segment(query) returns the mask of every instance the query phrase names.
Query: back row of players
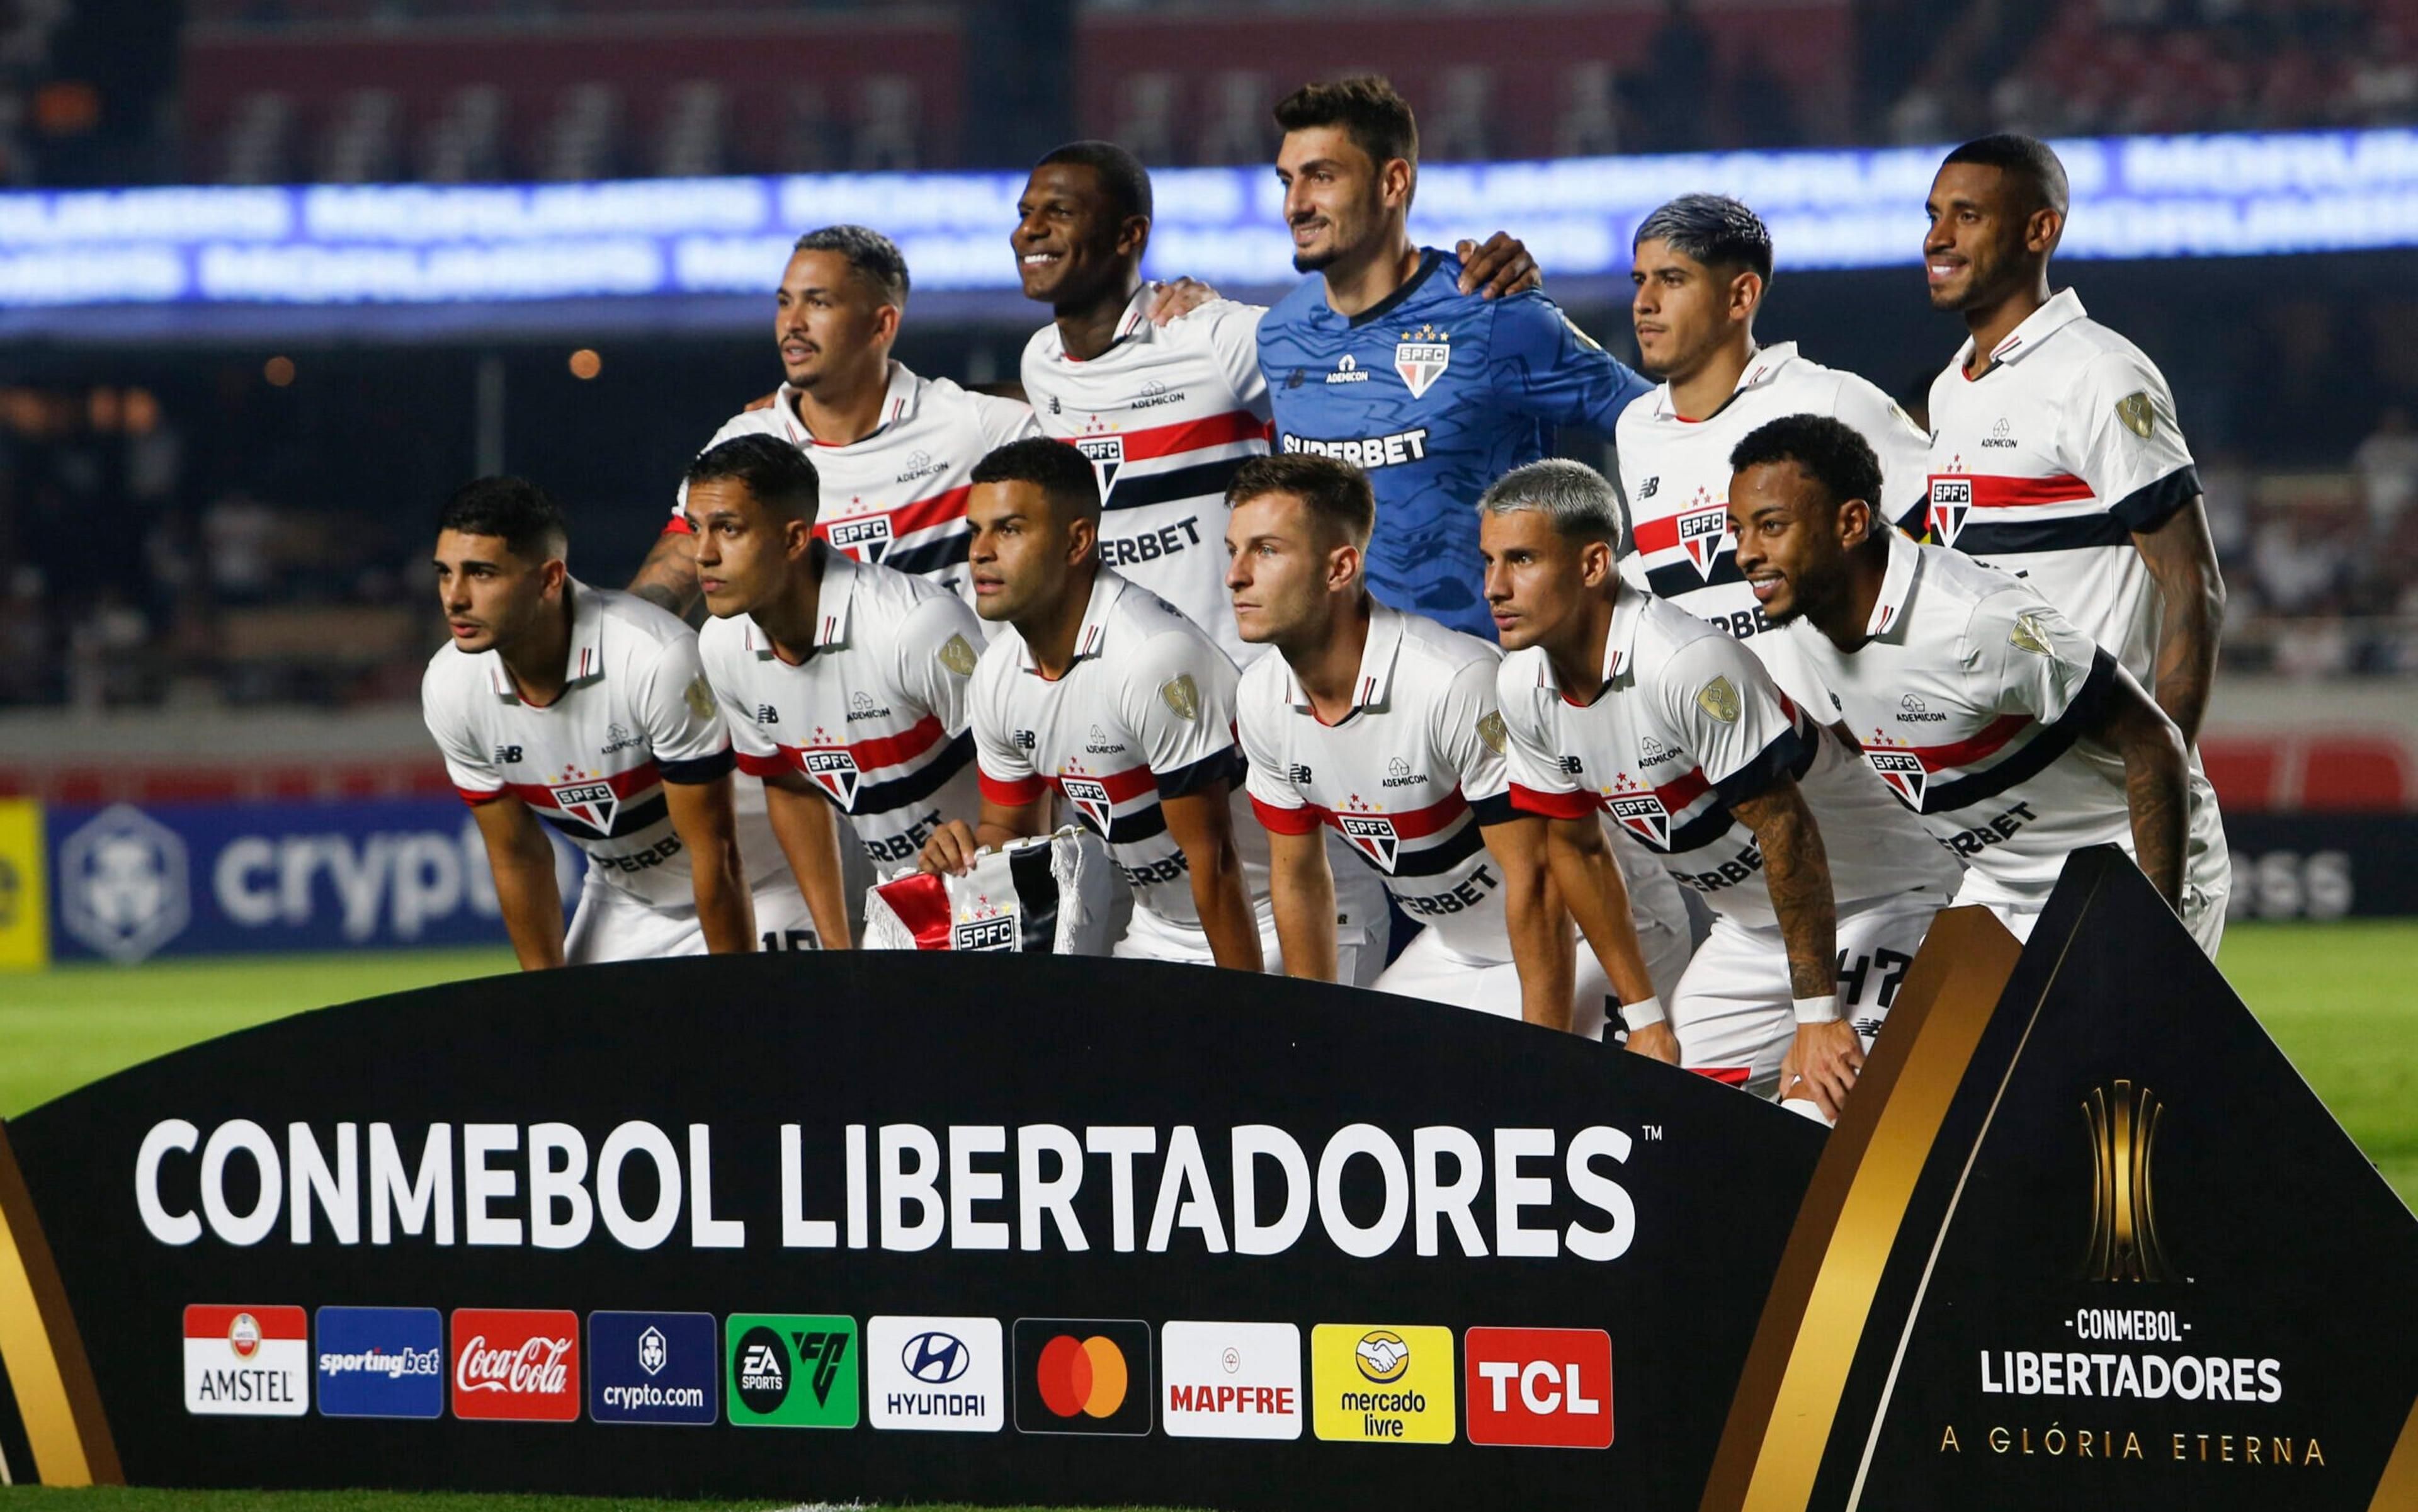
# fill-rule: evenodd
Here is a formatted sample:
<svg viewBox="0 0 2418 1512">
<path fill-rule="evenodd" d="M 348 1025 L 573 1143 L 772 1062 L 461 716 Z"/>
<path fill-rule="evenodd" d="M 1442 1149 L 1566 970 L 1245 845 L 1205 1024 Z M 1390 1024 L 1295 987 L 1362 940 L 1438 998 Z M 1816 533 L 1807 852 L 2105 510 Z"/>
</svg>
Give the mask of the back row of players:
<svg viewBox="0 0 2418 1512">
<path fill-rule="evenodd" d="M 1599 1033 L 1615 1002 L 1631 1047 L 1834 1113 L 1937 906 L 1982 901 L 2023 934 L 2074 846 L 2120 843 L 2212 953 L 2229 869 L 2213 802 L 2189 747 L 2207 697 L 2222 590 L 2168 389 L 2149 359 L 2046 283 L 2068 198 L 2056 158 L 2028 138 L 1986 138 L 1951 153 L 1934 186 L 1924 255 L 1934 305 L 1965 313 L 1971 337 L 1934 387 L 1927 437 L 1870 384 L 1752 338 L 1772 260 L 1764 225 L 1734 200 L 1686 195 L 1640 224 L 1632 313 L 1650 389 L 1537 293 L 1516 241 L 1447 255 L 1409 239 L 1416 137 L 1407 106 L 1378 80 L 1306 87 L 1278 107 L 1286 215 L 1306 283 L 1272 311 L 1144 286 L 1150 181 L 1122 148 L 1079 143 L 1035 167 L 1012 237 L 1027 293 L 1056 312 L 1024 354 L 1025 405 L 919 377 L 887 357 L 907 300 L 904 261 L 877 233 L 837 226 L 802 237 L 776 296 L 782 389 L 727 424 L 688 471 L 673 524 L 632 587 L 666 609 L 712 611 L 701 639 L 640 599 L 573 583 L 559 513 L 528 483 L 482 480 L 447 505 L 436 565 L 454 641 L 431 663 L 426 714 L 487 839 L 509 928 L 525 965 L 849 939 L 835 812 L 876 866 L 961 871 L 976 848 L 1048 830 L 1052 793 L 1103 840 L 1133 889 L 1134 914 L 1116 953 L 1340 979 Z M 1615 433 L 1624 496 L 1584 466 L 1540 459 L 1565 422 Z M 589 852 L 590 872 L 566 941 L 542 817 Z M 1388 969 L 1385 893 L 1426 928 Z M 1680 886 L 1701 895 L 1713 924 L 1693 949 Z"/>
</svg>

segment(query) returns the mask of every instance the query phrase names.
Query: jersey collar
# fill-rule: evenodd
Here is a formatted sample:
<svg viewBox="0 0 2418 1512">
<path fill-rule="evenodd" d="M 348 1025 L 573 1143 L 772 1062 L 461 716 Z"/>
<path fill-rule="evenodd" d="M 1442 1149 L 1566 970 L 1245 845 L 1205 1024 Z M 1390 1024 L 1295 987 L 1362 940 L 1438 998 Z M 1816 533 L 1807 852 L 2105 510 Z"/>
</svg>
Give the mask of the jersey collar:
<svg viewBox="0 0 2418 1512">
<path fill-rule="evenodd" d="M 1892 528 L 1887 531 L 1888 561 L 1880 590 L 1864 633 L 1870 639 L 1890 636 L 1903 637 L 1906 621 L 1905 609 L 1921 559 L 1921 548 L 1903 533 Z"/>
<path fill-rule="evenodd" d="M 859 564 L 836 549 L 819 544 L 823 563 L 819 584 L 817 630 L 812 649 L 817 651 L 847 644 L 855 588 L 861 575 Z M 759 660 L 775 659 L 778 654 L 770 636 L 750 615 L 743 621 L 743 643 Z"/>
<path fill-rule="evenodd" d="M 1064 336 L 1054 322 L 1048 327 L 1049 355 L 1054 359 L 1078 366 L 1103 359 L 1130 340 L 1148 340 L 1154 328 L 1148 314 L 1160 291 L 1157 285 L 1146 281 L 1136 291 L 1119 320 L 1110 344 L 1097 356 L 1089 359 L 1075 358 L 1065 350 Z"/>
<path fill-rule="evenodd" d="M 1371 599 L 1370 621 L 1360 666 L 1354 687 L 1351 714 L 1389 704 L 1390 689 L 1405 628 L 1403 614 Z M 1288 702 L 1298 710 L 1315 715 L 1311 700 L 1288 664 L 1285 668 Z"/>
<path fill-rule="evenodd" d="M 836 450 L 865 443 L 914 414 L 921 386 L 918 376 L 894 359 L 888 364 L 888 380 L 880 417 L 873 432 L 857 442 L 842 444 L 822 442 L 815 438 L 800 419 L 795 401 L 800 391 L 785 381 L 777 391 L 775 404 L 788 439 L 797 446 Z"/>
<path fill-rule="evenodd" d="M 1993 349 L 1990 358 L 1992 367 L 2015 361 L 2044 343 L 2047 337 L 2066 326 L 2086 317 L 2087 313 L 2074 288 L 2059 291 L 2012 331 Z M 1970 374 L 1975 344 L 1969 335 L 1959 350 L 1954 363 L 1960 374 Z"/>
<path fill-rule="evenodd" d="M 1625 583 L 1617 593 L 1602 655 L 1600 680 L 1595 688 L 1586 690 L 1587 703 L 1620 678 L 1633 672 L 1635 640 L 1647 594 Z M 1551 690 L 1570 702 L 1569 695 L 1554 679 L 1550 656 L 1539 657 L 1538 687 Z"/>
<path fill-rule="evenodd" d="M 1733 391 L 1732 398 L 1773 380 L 1781 371 L 1798 359 L 1798 344 L 1790 342 L 1758 349 L 1751 358 Z M 1672 386 L 1667 381 L 1655 390 L 1655 417 L 1659 420 L 1677 420 L 1690 424 L 1677 415 L 1672 396 Z"/>
<path fill-rule="evenodd" d="M 1104 565 L 1096 570 L 1084 618 L 1079 629 L 1069 667 L 1104 653 L 1107 623 L 1117 603 L 1128 586 L 1128 581 Z M 1031 647 L 1019 637 L 1018 664 L 1022 669 L 1037 676 L 1041 672 Z"/>
<path fill-rule="evenodd" d="M 565 588 L 572 596 L 573 617 L 570 640 L 567 650 L 564 691 L 600 680 L 605 675 L 601 642 L 603 605 L 596 590 L 567 576 Z M 501 701 L 516 705 L 522 700 L 499 652 L 491 649 L 484 653 L 491 688 Z"/>
</svg>

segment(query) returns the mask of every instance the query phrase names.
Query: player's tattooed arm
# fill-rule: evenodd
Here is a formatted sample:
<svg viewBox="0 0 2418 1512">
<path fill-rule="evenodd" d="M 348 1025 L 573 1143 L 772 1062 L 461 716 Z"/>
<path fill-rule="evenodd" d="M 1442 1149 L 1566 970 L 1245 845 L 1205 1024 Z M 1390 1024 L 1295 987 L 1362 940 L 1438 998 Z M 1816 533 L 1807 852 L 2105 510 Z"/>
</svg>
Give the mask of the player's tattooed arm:
<svg viewBox="0 0 2418 1512">
<path fill-rule="evenodd" d="M 947 819 L 926 843 L 919 860 L 919 870 L 928 874 L 967 875 L 978 851 L 1048 832 L 1048 821 L 1044 800 L 1018 805 L 1001 804 L 987 797 L 982 800 L 977 822 L 971 826 L 959 818 Z"/>
<path fill-rule="evenodd" d="M 685 619 L 698 602 L 698 576 L 694 558 L 694 538 L 686 532 L 669 529 L 659 536 L 627 590 Z"/>
<path fill-rule="evenodd" d="M 1503 874 L 1507 926 L 1521 984 L 1524 1021 L 1569 1031 L 1574 985 L 1569 914 L 1553 883 L 1548 853 L 1547 820 L 1538 816 L 1527 815 L 1485 827 L 1480 833 L 1492 861 Z"/>
<path fill-rule="evenodd" d="M 1793 779 L 1783 777 L 1752 798 L 1730 803 L 1731 812 L 1755 832 L 1764 862 L 1765 878 L 1783 938 L 1795 1000 L 1837 999 L 1836 908 L 1827 855 L 1817 825 Z M 1800 1023 L 1780 1070 L 1783 1097 L 1810 1097 L 1827 1117 L 1835 1120 L 1863 1061 L 1860 1043 L 1851 1023 L 1837 1016 L 1824 1023 Z"/>
<path fill-rule="evenodd" d="M 664 782 L 663 790 L 674 830 L 687 852 L 699 925 L 710 954 L 742 954 L 758 948 L 751 897 L 739 849 L 730 773 L 701 783 Z"/>
<path fill-rule="evenodd" d="M 1458 286 L 1462 295 L 1477 293 L 1489 299 L 1531 290 L 1542 290 L 1542 274 L 1523 242 L 1499 230 L 1482 245 L 1464 239 L 1457 244 L 1456 254 L 1464 266 Z"/>
<path fill-rule="evenodd" d="M 2226 591 L 2201 498 L 2196 495 L 2153 529 L 2132 535 L 2163 601 L 2153 667 L 2154 700 L 2180 730 L 2187 746 L 2196 742 L 2211 694 L 2226 605 Z"/>
<path fill-rule="evenodd" d="M 472 810 L 484 842 L 501 915 L 522 970 L 539 970 L 564 965 L 563 911 L 551 845 L 531 811 L 515 798 L 506 796 L 475 805 Z"/>
<path fill-rule="evenodd" d="M 830 805 L 802 772 L 789 771 L 763 778 L 769 820 L 814 923 L 823 950 L 851 948 L 836 822 Z"/>
<path fill-rule="evenodd" d="M 1228 783 L 1217 780 L 1190 793 L 1160 800 L 1168 833 L 1184 853 L 1196 909 L 1217 966 L 1258 973 L 1264 964 L 1256 921 L 1245 883 L 1233 832 Z"/>
<path fill-rule="evenodd" d="M 2170 905 L 2179 907 L 2182 893 L 2188 796 L 2188 753 L 2180 728 L 2126 671 L 2116 666 L 2114 680 L 2083 733 L 2116 751 L 2124 762 L 2126 795 L 2137 863 L 2145 876 Z"/>
<path fill-rule="evenodd" d="M 1296 978 L 1333 982 L 1338 975 L 1337 916 L 1333 876 L 1327 861 L 1322 829 L 1295 834 L 1267 831 L 1270 854 L 1270 885 L 1272 910 L 1286 973 Z"/>
<path fill-rule="evenodd" d="M 1580 817 L 1547 819 L 1546 851 L 1553 885 L 1583 933 L 1622 1004 L 1640 1003 L 1657 995 L 1643 955 L 1629 898 L 1617 861 L 1596 816 L 1591 812 Z M 1676 1064 L 1679 1046 L 1667 1021 L 1630 1032 L 1628 1049 Z M 1523 938 L 1515 930 L 1512 939 L 1525 1002 L 1531 972 L 1553 968 L 1519 953 Z"/>
</svg>

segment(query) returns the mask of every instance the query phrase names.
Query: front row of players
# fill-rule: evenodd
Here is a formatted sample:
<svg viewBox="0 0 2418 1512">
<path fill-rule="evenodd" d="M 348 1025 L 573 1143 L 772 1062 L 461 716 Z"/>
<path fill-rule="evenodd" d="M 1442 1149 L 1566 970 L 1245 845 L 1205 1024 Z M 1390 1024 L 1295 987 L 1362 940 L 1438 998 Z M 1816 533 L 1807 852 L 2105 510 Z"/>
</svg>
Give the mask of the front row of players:
<svg viewBox="0 0 2418 1512">
<path fill-rule="evenodd" d="M 999 447 L 975 468 L 967 506 L 975 608 L 926 580 L 847 557 L 815 538 L 818 477 L 800 450 L 760 435 L 717 444 L 690 466 L 685 496 L 710 620 L 698 635 L 652 604 L 571 579 L 561 514 L 519 480 L 482 480 L 458 492 L 442 514 L 436 566 L 451 634 L 424 680 L 426 720 L 487 844 L 506 924 L 524 967 L 850 940 L 839 819 L 877 869 L 965 870 L 976 850 L 1079 821 L 1130 884 L 1132 913 L 1114 953 L 1356 983 L 1598 1036 L 1615 1007 L 1631 1048 L 1835 1117 L 1936 910 L 1951 899 L 1983 904 L 2026 936 L 2072 848 L 2120 843 L 2171 904 L 2214 892 L 2184 873 L 2187 758 L 2181 734 L 2128 674 L 2022 581 L 1889 527 L 1870 444 L 1835 419 L 1798 414 L 1759 427 L 1730 458 L 1738 568 L 1827 688 L 1831 710 L 1803 709 L 1729 635 L 1621 579 L 1621 512 L 1610 483 L 1580 464 L 1545 460 L 1505 474 L 1480 503 L 1485 594 L 1504 648 L 1375 602 L 1362 575 L 1375 506 L 1361 472 L 1307 454 L 1252 459 L 1229 489 L 1228 584 L 1243 640 L 1272 649 L 1241 673 L 1202 630 L 1099 561 L 1097 483 L 1076 449 L 1038 437 Z M 779 857 L 745 855 L 732 811 L 732 770 L 762 778 Z M 567 935 L 542 818 L 589 857 Z M 1389 967 L 1382 890 L 1425 928 Z M 1697 893 L 1712 924 L 1693 949 L 1680 888 Z M 1339 878 L 1328 863 L 1328 830 L 1367 863 Z M 2185 916 L 2205 944 L 2222 921 Z"/>
</svg>

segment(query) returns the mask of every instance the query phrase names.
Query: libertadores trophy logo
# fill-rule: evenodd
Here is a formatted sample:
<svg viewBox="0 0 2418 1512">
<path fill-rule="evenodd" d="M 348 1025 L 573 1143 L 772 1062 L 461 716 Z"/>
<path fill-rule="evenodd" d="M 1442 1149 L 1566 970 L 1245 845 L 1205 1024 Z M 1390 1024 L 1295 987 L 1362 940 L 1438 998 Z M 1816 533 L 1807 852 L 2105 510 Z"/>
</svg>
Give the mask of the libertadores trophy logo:
<svg viewBox="0 0 2418 1512">
<path fill-rule="evenodd" d="M 2089 1137 L 2093 1161 L 2092 1222 L 2086 1260 L 2088 1279 L 2115 1282 L 2165 1282 L 2188 1280 L 2165 1254 L 2156 1229 L 2151 1164 L 2165 1107 L 2150 1089 L 2118 1077 L 2105 1088 L 2094 1088 L 2081 1106 Z"/>
</svg>

